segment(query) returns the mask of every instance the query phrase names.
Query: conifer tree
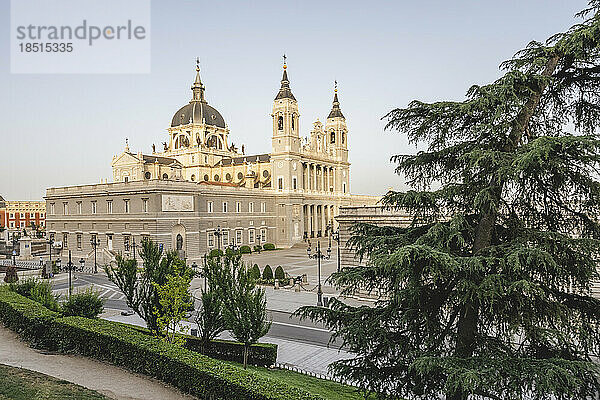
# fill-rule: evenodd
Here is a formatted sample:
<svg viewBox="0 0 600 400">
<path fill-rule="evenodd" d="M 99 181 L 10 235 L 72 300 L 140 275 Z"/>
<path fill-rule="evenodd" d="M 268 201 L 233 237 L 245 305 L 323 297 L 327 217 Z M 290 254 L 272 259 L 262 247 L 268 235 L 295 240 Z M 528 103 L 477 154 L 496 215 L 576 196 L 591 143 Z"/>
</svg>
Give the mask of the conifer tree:
<svg viewBox="0 0 600 400">
<path fill-rule="evenodd" d="M 578 16 L 582 22 L 544 42 L 533 42 L 502 65 L 503 75 L 491 84 L 470 87 L 464 101 L 412 102 L 405 108 L 392 110 L 387 116 L 387 128 L 406 134 L 412 143 L 425 145 L 418 154 L 394 156 L 398 173 L 404 175 L 412 190 L 388 193 L 384 198 L 385 206 L 406 211 L 414 217 L 411 225 L 403 228 L 357 225 L 350 243 L 367 265 L 333 274 L 332 281 L 349 293 L 366 289 L 384 294 L 374 307 L 352 307 L 332 298 L 329 309 L 305 306 L 297 314 L 327 323 L 357 357 L 333 364 L 333 372 L 384 398 L 504 399 L 596 399 L 600 392 L 600 368 L 593 354 L 600 354 L 600 300 L 591 297 L 590 285 L 598 276 L 600 245 L 600 182 L 600 140 L 597 127 L 600 123 L 600 1 L 594 0 Z"/>
</svg>

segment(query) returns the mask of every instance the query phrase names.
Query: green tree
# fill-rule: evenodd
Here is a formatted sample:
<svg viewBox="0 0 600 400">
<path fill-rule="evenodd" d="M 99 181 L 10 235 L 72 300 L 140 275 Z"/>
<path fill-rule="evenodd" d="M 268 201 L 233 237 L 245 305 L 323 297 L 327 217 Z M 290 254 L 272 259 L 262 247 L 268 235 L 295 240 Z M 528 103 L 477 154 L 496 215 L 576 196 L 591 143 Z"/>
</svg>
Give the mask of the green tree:
<svg viewBox="0 0 600 400">
<path fill-rule="evenodd" d="M 242 256 L 239 252 L 229 252 L 223 257 L 208 257 L 207 278 L 210 286 L 223 303 L 223 315 L 226 326 L 236 340 L 244 343 L 243 365 L 247 368 L 247 363 L 249 348 L 268 332 L 272 323 L 267 320 L 265 291 L 256 286 L 256 281 L 252 276 L 252 270 L 243 263 Z"/>
<path fill-rule="evenodd" d="M 202 291 L 200 308 L 198 310 L 195 320 L 198 327 L 199 338 L 201 339 L 201 344 L 202 352 L 204 352 L 211 340 L 215 339 L 218 335 L 226 329 L 226 326 L 223 314 L 223 303 L 218 292 L 212 289 L 208 289 L 207 291 Z"/>
<path fill-rule="evenodd" d="M 280 266 L 279 266 L 275 269 L 274 278 L 281 281 L 285 280 L 285 274 L 283 268 Z"/>
<path fill-rule="evenodd" d="M 263 270 L 263 272 L 262 276 L 263 280 L 272 280 L 273 278 L 273 272 L 270 265 L 268 263 Z"/>
<path fill-rule="evenodd" d="M 597 171 L 600 166 L 600 141 L 596 130 L 600 120 L 600 1 L 591 1 L 590 8 L 579 15 L 584 21 L 542 43 L 533 42 L 502 65 L 506 73 L 493 83 L 470 88 L 464 101 L 444 101 L 431 104 L 417 101 L 389 113 L 387 127 L 407 134 L 411 143 L 425 145 L 418 154 L 396 156 L 397 172 L 405 176 L 413 191 L 388 193 L 383 200 L 388 207 L 405 210 L 415 217 L 411 226 L 404 228 L 357 225 L 351 243 L 368 264 L 334 274 L 332 281 L 349 293 L 357 289 L 382 291 L 385 295 L 372 307 L 352 307 L 332 298 L 331 309 L 305 307 L 298 314 L 326 322 L 357 357 L 334 365 L 335 374 L 358 382 L 365 391 L 389 393 L 389 397 L 436 398 L 444 394 L 448 400 L 485 399 L 592 399 L 600 393 L 600 368 L 593 355 L 600 352 L 600 300 L 590 297 L 590 282 L 598 277 L 600 190 Z"/>
<path fill-rule="evenodd" d="M 251 276 L 252 274 L 253 279 L 257 280 L 260 279 L 261 275 L 261 273 L 258 264 L 254 264 L 251 271 Z"/>
<path fill-rule="evenodd" d="M 182 344 L 184 340 L 176 335 L 177 331 L 182 331 L 184 326 L 180 323 L 185 317 L 186 312 L 190 307 L 190 302 L 189 289 L 192 278 L 192 272 L 189 270 L 181 270 L 180 266 L 176 263 L 174 267 L 173 273 L 168 275 L 164 284 L 153 283 L 158 298 L 159 306 L 155 308 L 155 314 L 159 330 L 167 343 L 171 343 Z"/>
<path fill-rule="evenodd" d="M 160 303 L 155 285 L 161 286 L 166 284 L 168 276 L 177 274 L 182 276 L 186 276 L 192 273 L 183 260 L 179 258 L 176 251 L 168 251 L 165 255 L 153 241 L 146 239 L 141 242 L 140 257 L 143 262 L 143 267 L 139 273 L 137 263 L 134 259 L 126 259 L 117 254 L 116 265 L 104 267 L 108 277 L 125 294 L 127 305 L 146 322 L 148 328 L 154 335 L 160 335 L 161 330 L 158 321 L 158 317 L 161 313 L 163 308 Z"/>
<path fill-rule="evenodd" d="M 250 346 L 255 343 L 269 331 L 271 324 L 267 319 L 265 290 L 255 286 L 255 281 L 252 277 L 249 269 L 242 265 L 236 272 L 236 279 L 234 281 L 234 288 L 229 297 L 224 310 L 224 315 L 228 328 L 235 339 L 244 344 L 243 365 L 247 369 L 247 361 Z"/>
</svg>

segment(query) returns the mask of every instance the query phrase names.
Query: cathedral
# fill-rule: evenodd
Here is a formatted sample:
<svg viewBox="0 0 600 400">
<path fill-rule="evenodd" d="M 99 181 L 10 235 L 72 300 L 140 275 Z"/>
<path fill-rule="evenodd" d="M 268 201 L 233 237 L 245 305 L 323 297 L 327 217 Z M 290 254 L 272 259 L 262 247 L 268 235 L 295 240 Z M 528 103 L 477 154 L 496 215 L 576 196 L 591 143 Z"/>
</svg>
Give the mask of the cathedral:
<svg viewBox="0 0 600 400">
<path fill-rule="evenodd" d="M 269 242 L 281 247 L 289 247 L 308 238 L 322 237 L 330 233 L 326 227 L 334 227 L 340 206 L 374 205 L 378 197 L 350 195 L 350 165 L 348 157 L 349 132 L 345 117 L 341 109 L 336 85 L 331 109 L 324 124 L 318 120 L 314 122 L 309 137 L 301 138 L 299 106 L 291 88 L 285 61 L 280 87 L 273 101 L 272 114 L 272 148 L 270 153 L 249 154 L 244 146 L 238 147 L 231 142 L 229 128 L 220 112 L 209 104 L 197 62 L 190 101 L 175 112 L 161 146 L 152 145 L 152 154 L 130 151 L 128 142 L 122 153 L 114 156 L 112 162 L 113 182 L 93 185 L 47 189 L 48 230 L 52 234 L 59 234 L 66 249 L 71 234 L 82 236 L 75 240 L 83 257 L 87 251 L 83 237 L 89 235 L 94 239 L 105 234 L 107 251 L 126 251 L 136 236 L 150 237 L 193 258 L 198 257 L 209 249 L 223 244 L 250 245 Z M 75 231 L 66 228 L 74 222 L 72 215 L 86 215 L 86 223 L 79 222 Z"/>
</svg>

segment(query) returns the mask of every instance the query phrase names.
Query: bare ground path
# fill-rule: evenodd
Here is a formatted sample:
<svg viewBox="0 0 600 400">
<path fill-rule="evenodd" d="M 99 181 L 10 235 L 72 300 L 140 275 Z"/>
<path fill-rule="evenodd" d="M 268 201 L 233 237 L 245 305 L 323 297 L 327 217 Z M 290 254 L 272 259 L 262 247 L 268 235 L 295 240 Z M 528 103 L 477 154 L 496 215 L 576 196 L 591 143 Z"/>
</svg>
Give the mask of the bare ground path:
<svg viewBox="0 0 600 400">
<path fill-rule="evenodd" d="M 108 397 L 121 400 L 190 400 L 195 398 L 184 395 L 175 389 L 153 379 L 101 362 L 76 355 L 48 354 L 29 347 L 19 339 L 16 334 L 0 325 L 0 363 L 15 367 L 19 367 L 35 371 L 74 383 L 96 391 Z"/>
</svg>

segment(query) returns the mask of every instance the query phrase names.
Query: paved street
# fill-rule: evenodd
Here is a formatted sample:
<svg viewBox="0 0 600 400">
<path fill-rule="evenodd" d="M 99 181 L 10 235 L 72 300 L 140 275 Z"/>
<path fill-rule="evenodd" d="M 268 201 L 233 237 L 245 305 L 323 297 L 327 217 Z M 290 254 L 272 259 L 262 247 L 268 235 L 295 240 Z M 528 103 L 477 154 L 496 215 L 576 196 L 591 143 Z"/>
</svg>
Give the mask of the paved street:
<svg viewBox="0 0 600 400">
<path fill-rule="evenodd" d="M 258 254 L 245 255 L 244 260 L 250 264 L 257 263 L 262 269 L 268 264 L 274 269 L 280 264 L 292 277 L 306 274 L 308 283 L 303 285 L 299 293 L 290 288 L 276 289 L 266 285 L 267 307 L 272 323 L 271 329 L 262 341 L 279 344 L 278 363 L 291 365 L 315 373 L 326 375 L 328 365 L 333 361 L 352 357 L 351 353 L 339 349 L 340 343 L 330 343 L 331 333 L 323 325 L 307 320 L 300 320 L 291 314 L 300 307 L 307 305 L 316 305 L 317 298 L 316 289 L 318 280 L 317 261 L 307 257 L 306 247 L 263 252 Z M 91 287 L 105 300 L 105 310 L 104 318 L 144 326 L 144 322 L 137 315 L 123 316 L 120 312 L 128 309 L 125 298 L 116 285 L 109 281 L 105 274 L 101 271 L 97 274 L 87 274 L 75 273 L 73 283 L 74 291 L 84 290 Z M 322 261 L 322 278 L 324 297 L 331 297 L 339 294 L 334 288 L 324 283 L 326 278 L 337 269 L 337 254 L 334 246 L 331 259 Z M 67 275 L 63 273 L 55 277 L 53 286 L 55 293 L 67 294 L 68 288 Z M 191 291 L 197 298 L 204 283 L 203 279 L 195 278 L 191 285 Z M 371 303 L 354 299 L 344 299 L 345 302 L 355 305 Z M 195 325 L 192 317 L 187 324 L 190 329 Z M 226 331 L 221 337 L 231 338 Z M 327 247 L 327 242 L 324 238 L 321 245 Z"/>
</svg>

